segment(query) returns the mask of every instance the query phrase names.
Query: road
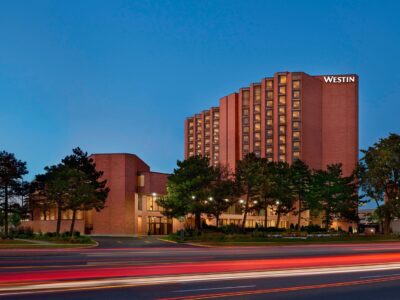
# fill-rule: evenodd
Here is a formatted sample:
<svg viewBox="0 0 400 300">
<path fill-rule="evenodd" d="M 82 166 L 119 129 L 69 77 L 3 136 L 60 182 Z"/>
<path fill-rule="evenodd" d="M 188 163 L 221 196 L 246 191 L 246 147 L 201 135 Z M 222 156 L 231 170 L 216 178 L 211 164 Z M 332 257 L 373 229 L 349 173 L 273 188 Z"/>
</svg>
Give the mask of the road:
<svg viewBox="0 0 400 300">
<path fill-rule="evenodd" d="M 81 249 L 50 249 L 0 250 L 0 298 L 19 299 L 129 299 L 302 299 L 353 299 L 358 296 L 364 299 L 395 299 L 400 293 L 400 243 L 299 245 L 244 247 L 200 247 L 163 242 L 151 237 L 139 238 L 104 238 L 97 238 L 99 246 L 95 248 Z"/>
</svg>

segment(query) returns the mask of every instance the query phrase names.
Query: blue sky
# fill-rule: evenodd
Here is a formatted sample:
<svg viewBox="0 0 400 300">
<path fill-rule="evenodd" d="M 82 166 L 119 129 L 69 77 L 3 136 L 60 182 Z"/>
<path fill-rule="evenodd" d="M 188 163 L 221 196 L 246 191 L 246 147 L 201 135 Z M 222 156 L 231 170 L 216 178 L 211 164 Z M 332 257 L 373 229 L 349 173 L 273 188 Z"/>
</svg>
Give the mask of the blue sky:
<svg viewBox="0 0 400 300">
<path fill-rule="evenodd" d="M 364 148 L 391 132 L 399 132 L 400 70 L 400 22 L 398 16 L 400 5 L 397 1 L 129 1 L 4 1 L 0 2 L 0 148 L 15 153 L 17 157 L 28 162 L 30 177 L 42 171 L 44 166 L 56 163 L 78 145 L 89 152 L 128 152 L 140 155 L 155 171 L 170 172 L 178 159 L 183 159 L 183 123 L 186 116 L 218 104 L 219 98 L 277 71 L 302 71 L 312 74 L 357 73 L 360 77 L 360 147 Z"/>
</svg>

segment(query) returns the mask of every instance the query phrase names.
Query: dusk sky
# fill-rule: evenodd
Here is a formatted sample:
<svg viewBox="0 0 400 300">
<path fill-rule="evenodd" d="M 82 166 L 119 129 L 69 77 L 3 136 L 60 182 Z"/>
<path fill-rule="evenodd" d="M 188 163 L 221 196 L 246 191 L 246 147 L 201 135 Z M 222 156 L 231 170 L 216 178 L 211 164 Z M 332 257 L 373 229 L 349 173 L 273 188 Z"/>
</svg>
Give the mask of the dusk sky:
<svg viewBox="0 0 400 300">
<path fill-rule="evenodd" d="M 303 71 L 312 75 L 354 73 L 360 76 L 360 149 L 365 148 L 390 132 L 400 133 L 399 111 L 400 91 L 400 1 L 129 1 L 98 1 L 0 1 L 0 149 L 15 153 L 18 158 L 28 162 L 29 178 L 42 171 L 44 166 L 57 163 L 75 147 L 79 146 L 90 153 L 125 152 L 137 154 L 156 171 L 171 172 L 178 159 L 183 159 L 183 127 L 185 118 L 211 106 L 217 106 L 221 97 L 279 71 Z"/>
</svg>

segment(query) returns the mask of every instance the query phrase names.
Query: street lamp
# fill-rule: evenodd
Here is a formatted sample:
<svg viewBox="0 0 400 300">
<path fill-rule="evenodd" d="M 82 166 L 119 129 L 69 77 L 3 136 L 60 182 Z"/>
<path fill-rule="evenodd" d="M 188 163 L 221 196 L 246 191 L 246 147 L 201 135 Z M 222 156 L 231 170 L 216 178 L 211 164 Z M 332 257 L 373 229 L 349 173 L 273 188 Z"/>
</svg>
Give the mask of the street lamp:
<svg viewBox="0 0 400 300">
<path fill-rule="evenodd" d="M 278 199 L 276 202 L 276 205 L 279 205 L 280 203 L 280 201 Z"/>
<path fill-rule="evenodd" d="M 208 197 L 209 201 L 213 201 L 213 197 L 209 197 L 209 199 Z"/>
<path fill-rule="evenodd" d="M 193 199 L 193 201 L 196 197 L 194 195 L 190 197 Z"/>
</svg>

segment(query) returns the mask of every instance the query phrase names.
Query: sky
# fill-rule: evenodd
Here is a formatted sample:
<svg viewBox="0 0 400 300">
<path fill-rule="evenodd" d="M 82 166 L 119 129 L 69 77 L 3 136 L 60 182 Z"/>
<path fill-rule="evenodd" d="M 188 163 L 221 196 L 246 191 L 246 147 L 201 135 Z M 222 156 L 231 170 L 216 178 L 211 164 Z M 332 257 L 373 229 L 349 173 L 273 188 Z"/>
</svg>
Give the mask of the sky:
<svg viewBox="0 0 400 300">
<path fill-rule="evenodd" d="M 90 153 L 120 152 L 135 153 L 151 166 L 154 171 L 171 172 L 176 165 L 177 159 L 183 159 L 184 143 L 184 119 L 211 106 L 217 106 L 221 97 L 279 71 L 303 71 L 312 75 L 354 73 L 359 75 L 360 148 L 364 149 L 389 133 L 399 133 L 400 69 L 400 1 L 219 1 L 116 1 L 15 1 L 0 0 L 0 149 L 15 153 L 18 158 L 27 162 L 30 173 L 28 179 L 41 172 L 45 166 L 57 163 L 75 147 L 79 146 Z"/>
</svg>

